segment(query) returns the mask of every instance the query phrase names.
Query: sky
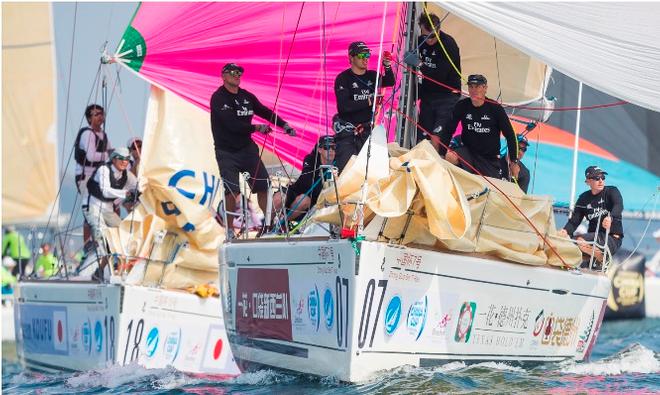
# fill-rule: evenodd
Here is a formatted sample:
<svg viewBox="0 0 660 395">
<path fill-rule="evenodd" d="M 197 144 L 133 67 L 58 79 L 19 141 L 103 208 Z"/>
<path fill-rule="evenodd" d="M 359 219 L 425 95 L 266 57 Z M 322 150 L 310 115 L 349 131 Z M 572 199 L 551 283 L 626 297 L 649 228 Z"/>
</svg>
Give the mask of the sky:
<svg viewBox="0 0 660 395">
<path fill-rule="evenodd" d="M 87 105 L 93 103 L 101 104 L 100 84 L 94 82 L 99 68 L 101 55 L 106 41 L 108 54 L 113 54 L 138 5 L 134 2 L 127 3 L 90 2 L 70 3 L 53 3 L 53 19 L 55 38 L 58 100 L 57 111 L 59 146 L 60 173 L 62 178 L 61 209 L 63 213 L 72 212 L 76 193 L 74 178 L 75 163 L 72 159 L 66 164 L 72 150 L 77 132 L 81 126 L 86 125 L 84 110 Z M 142 136 L 149 94 L 149 84 L 124 68 L 113 64 L 109 68 L 112 77 L 108 79 L 108 98 L 118 72 L 120 82 L 115 89 L 119 94 L 115 94 L 107 109 L 106 128 L 111 145 L 115 147 L 126 145 L 129 138 L 135 136 Z M 79 213 L 75 224 L 81 223 L 82 219 Z M 80 212 L 78 204 L 75 212 Z"/>
</svg>

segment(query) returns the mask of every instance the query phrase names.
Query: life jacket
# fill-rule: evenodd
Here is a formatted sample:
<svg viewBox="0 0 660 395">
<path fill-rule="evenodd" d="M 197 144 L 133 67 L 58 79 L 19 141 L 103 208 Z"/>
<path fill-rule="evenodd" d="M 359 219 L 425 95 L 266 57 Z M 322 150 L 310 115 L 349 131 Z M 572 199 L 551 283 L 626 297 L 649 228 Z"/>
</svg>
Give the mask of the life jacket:
<svg viewBox="0 0 660 395">
<path fill-rule="evenodd" d="M 87 186 L 89 195 L 94 197 L 104 202 L 112 202 L 117 198 L 108 198 L 104 196 L 101 190 L 99 182 L 96 181 L 96 174 L 101 167 L 100 165 L 94 172 L 87 182 Z M 123 170 L 121 179 L 116 180 L 113 176 L 112 166 L 111 162 L 103 165 L 108 168 L 110 175 L 110 184 L 111 188 L 116 189 L 123 189 L 126 184 L 128 179 L 127 170 Z"/>
<path fill-rule="evenodd" d="M 80 165 L 84 167 L 98 167 L 103 165 L 104 161 L 88 161 L 86 156 L 87 152 L 86 150 L 80 148 L 80 144 L 81 138 L 83 133 L 88 130 L 92 131 L 92 129 L 88 127 L 84 127 L 79 130 L 76 138 L 74 147 L 75 147 L 74 155 L 76 162 Z M 103 138 L 99 140 L 94 132 L 94 137 L 96 142 L 95 147 L 95 152 L 103 152 L 107 151 L 108 141 L 107 136 L 104 132 Z"/>
</svg>

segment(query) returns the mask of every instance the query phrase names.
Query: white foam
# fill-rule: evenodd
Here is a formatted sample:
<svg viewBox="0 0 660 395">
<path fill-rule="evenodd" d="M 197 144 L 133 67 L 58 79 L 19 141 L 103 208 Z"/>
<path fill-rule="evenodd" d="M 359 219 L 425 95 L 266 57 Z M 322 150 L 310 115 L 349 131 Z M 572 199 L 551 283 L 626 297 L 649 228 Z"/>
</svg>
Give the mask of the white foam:
<svg viewBox="0 0 660 395">
<path fill-rule="evenodd" d="M 434 368 L 434 371 L 437 372 L 442 373 L 446 373 L 463 369 L 464 368 L 468 366 L 463 362 L 461 361 L 454 361 Z"/>
<path fill-rule="evenodd" d="M 261 370 L 254 372 L 248 372 L 244 373 L 239 376 L 228 381 L 227 384 L 250 385 L 264 385 L 288 383 L 293 382 L 296 378 L 292 376 L 281 373 L 268 369 L 269 370 Z"/>
<path fill-rule="evenodd" d="M 171 375 L 176 372 L 173 368 L 157 369 L 148 369 L 140 366 L 135 362 L 128 365 L 122 366 L 115 365 L 105 368 L 97 370 L 92 370 L 81 373 L 67 379 L 66 385 L 75 389 L 102 387 L 107 388 L 116 388 L 125 384 L 138 382 L 150 377 L 166 377 L 166 375 Z"/>
<path fill-rule="evenodd" d="M 506 364 L 507 363 L 490 361 L 488 362 L 482 362 L 471 366 L 476 367 L 485 367 L 491 369 L 506 371 L 510 371 L 523 373 L 527 371 L 520 367 L 511 366 Z"/>
<path fill-rule="evenodd" d="M 587 363 L 572 363 L 559 370 L 563 373 L 568 373 L 584 375 L 619 375 L 625 373 L 656 373 L 660 372 L 660 362 L 656 357 L 654 352 L 639 344 L 635 344 L 613 356 L 599 361 Z"/>
</svg>

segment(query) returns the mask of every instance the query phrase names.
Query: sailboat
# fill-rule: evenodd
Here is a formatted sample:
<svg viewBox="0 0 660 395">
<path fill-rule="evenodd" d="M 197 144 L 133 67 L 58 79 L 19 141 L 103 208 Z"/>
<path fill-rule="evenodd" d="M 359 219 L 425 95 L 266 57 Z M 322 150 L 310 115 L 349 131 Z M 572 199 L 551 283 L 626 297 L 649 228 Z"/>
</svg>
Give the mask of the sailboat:
<svg viewBox="0 0 660 395">
<path fill-rule="evenodd" d="M 57 159 L 56 96 L 53 31 L 50 5 L 43 3 L 27 4 L 3 4 L 3 82 L 2 135 L 3 144 L 2 167 L 2 222 L 4 226 L 14 225 L 21 231 L 37 229 L 33 233 L 36 237 L 46 230 L 55 230 L 66 221 L 66 216 L 60 215 L 58 193 L 59 179 Z M 3 294 L 2 319 L 2 341 L 14 341 L 14 313 L 11 298 L 5 300 Z M 25 26 L 33 26 L 28 32 Z M 36 107 L 39 115 L 35 116 Z"/>
</svg>

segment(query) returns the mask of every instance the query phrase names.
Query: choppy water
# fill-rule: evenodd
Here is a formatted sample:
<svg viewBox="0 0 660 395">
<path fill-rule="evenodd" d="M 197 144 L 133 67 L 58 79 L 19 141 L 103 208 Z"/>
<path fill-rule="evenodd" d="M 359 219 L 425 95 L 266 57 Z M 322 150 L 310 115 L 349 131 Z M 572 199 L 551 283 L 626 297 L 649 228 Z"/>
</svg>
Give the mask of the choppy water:
<svg viewBox="0 0 660 395">
<path fill-rule="evenodd" d="M 226 394 L 312 393 L 317 394 L 408 393 L 581 393 L 660 393 L 660 319 L 647 319 L 604 323 L 590 363 L 569 362 L 539 366 L 532 369 L 525 369 L 507 364 L 491 362 L 467 366 L 461 361 L 434 368 L 413 368 L 409 366 L 380 373 L 367 382 L 351 385 L 340 383 L 331 378 L 322 378 L 266 370 L 248 373 L 227 381 L 218 381 L 186 375 L 171 369 L 147 370 L 137 366 L 116 366 L 100 370 L 79 373 L 43 374 L 23 371 L 16 361 L 14 347 L 3 343 L 2 370 L 2 392 L 7 394 L 104 393 L 129 393 L 162 394 L 171 393 Z"/>
</svg>

